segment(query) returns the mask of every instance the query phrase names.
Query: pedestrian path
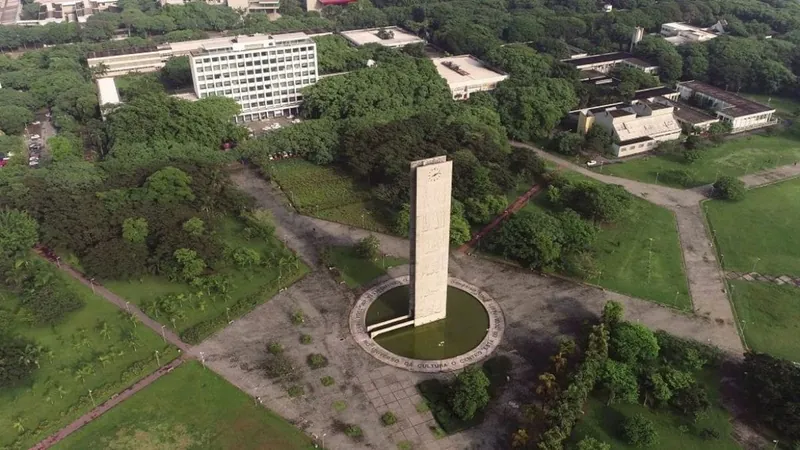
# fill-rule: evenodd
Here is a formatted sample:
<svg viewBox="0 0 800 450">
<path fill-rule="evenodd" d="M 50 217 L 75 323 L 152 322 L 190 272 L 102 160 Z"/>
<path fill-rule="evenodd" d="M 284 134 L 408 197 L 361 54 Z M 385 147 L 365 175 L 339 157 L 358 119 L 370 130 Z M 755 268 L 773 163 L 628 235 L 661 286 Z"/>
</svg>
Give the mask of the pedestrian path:
<svg viewBox="0 0 800 450">
<path fill-rule="evenodd" d="M 124 401 L 151 384 L 158 379 L 172 371 L 176 367 L 183 363 L 184 359 L 182 357 L 174 360 L 170 363 L 161 367 L 154 372 L 142 379 L 126 389 L 82 416 L 73 422 L 37 444 L 30 449 L 32 450 L 41 450 L 48 449 L 75 432 L 90 422 Z"/>
<path fill-rule="evenodd" d="M 800 277 L 785 275 L 776 276 L 763 274 L 755 272 L 742 272 L 728 271 L 725 276 L 730 280 L 757 282 L 770 283 L 778 285 L 785 285 L 797 287 L 800 287 Z"/>
<path fill-rule="evenodd" d="M 509 217 L 524 207 L 533 196 L 541 190 L 541 186 L 536 184 L 518 198 L 507 208 L 491 222 L 482 229 L 468 242 L 459 247 L 457 251 L 464 252 L 468 252 L 477 245 L 479 241 Z"/>
</svg>

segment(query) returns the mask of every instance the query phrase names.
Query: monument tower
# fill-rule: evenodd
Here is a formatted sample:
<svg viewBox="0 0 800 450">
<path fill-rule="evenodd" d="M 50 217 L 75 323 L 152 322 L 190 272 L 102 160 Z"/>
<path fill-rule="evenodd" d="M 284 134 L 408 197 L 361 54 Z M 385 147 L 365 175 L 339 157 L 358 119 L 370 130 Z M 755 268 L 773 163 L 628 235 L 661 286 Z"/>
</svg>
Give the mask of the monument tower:
<svg viewBox="0 0 800 450">
<path fill-rule="evenodd" d="M 445 156 L 430 158 L 411 162 L 410 243 L 410 312 L 415 327 L 446 318 L 449 251 L 450 244 L 449 239 L 451 203 L 452 161 L 447 161 Z"/>
</svg>

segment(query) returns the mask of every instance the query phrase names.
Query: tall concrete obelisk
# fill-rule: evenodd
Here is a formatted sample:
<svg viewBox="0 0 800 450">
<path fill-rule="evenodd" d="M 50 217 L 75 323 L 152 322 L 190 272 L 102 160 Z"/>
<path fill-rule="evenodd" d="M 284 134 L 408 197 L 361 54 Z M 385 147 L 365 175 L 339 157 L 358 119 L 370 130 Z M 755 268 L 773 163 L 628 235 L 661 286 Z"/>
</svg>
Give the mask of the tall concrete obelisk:
<svg viewBox="0 0 800 450">
<path fill-rule="evenodd" d="M 445 155 L 411 162 L 410 247 L 410 312 L 414 321 L 414 326 L 419 326 L 445 318 L 447 298 L 452 172 L 452 161 L 447 161 Z"/>
</svg>

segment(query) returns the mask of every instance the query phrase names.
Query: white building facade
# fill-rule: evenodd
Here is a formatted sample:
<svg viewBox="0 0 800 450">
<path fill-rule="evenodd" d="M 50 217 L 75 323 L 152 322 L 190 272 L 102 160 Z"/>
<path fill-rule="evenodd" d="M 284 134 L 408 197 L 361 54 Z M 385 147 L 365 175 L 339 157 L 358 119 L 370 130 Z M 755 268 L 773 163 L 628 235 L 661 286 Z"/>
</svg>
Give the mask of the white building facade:
<svg viewBox="0 0 800 450">
<path fill-rule="evenodd" d="M 302 101 L 301 89 L 315 83 L 318 77 L 316 43 L 304 33 L 290 33 L 280 35 L 240 36 L 228 42 L 205 46 L 189 55 L 196 98 L 222 96 L 233 98 L 243 109 L 237 121 L 251 121 L 296 114 Z"/>
<path fill-rule="evenodd" d="M 776 109 L 751 100 L 734 93 L 697 81 L 679 82 L 676 87 L 682 99 L 688 102 L 695 102 L 713 111 L 720 121 L 730 124 L 732 133 L 737 133 L 778 124 L 778 120 L 774 116 Z"/>
<path fill-rule="evenodd" d="M 491 68 L 478 59 L 470 55 L 455 56 L 431 59 L 441 77 L 445 79 L 450 89 L 454 100 L 467 100 L 472 93 L 495 90 L 497 84 L 508 78 L 508 75 L 498 70 Z"/>
<path fill-rule="evenodd" d="M 591 112 L 583 119 L 587 122 L 585 126 L 587 131 L 592 126 L 600 126 L 610 132 L 614 138 L 614 143 L 612 147 L 617 157 L 625 157 L 653 150 L 662 142 L 679 139 L 681 134 L 681 127 L 674 117 L 674 107 L 666 103 L 646 100 L 632 102 L 629 106 L 621 107 L 614 107 L 601 111 Z"/>
</svg>

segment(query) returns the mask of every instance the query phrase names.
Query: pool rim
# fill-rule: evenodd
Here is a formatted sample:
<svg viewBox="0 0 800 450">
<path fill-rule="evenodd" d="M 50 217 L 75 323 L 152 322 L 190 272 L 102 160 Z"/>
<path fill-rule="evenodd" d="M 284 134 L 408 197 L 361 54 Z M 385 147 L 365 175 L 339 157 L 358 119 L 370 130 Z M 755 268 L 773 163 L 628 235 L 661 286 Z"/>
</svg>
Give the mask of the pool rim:
<svg viewBox="0 0 800 450">
<path fill-rule="evenodd" d="M 366 327 L 366 315 L 369 308 L 376 299 L 390 290 L 403 285 L 409 285 L 410 277 L 406 275 L 386 279 L 369 288 L 360 295 L 350 313 L 349 324 L 351 333 L 355 340 L 361 348 L 373 357 L 385 364 L 413 372 L 432 373 L 448 372 L 458 370 L 486 359 L 496 350 L 500 343 L 505 329 L 505 320 L 503 312 L 498 303 L 484 291 L 473 285 L 455 277 L 448 277 L 448 285 L 463 291 L 472 296 L 479 301 L 486 311 L 489 319 L 489 324 L 487 332 L 482 341 L 471 350 L 455 357 L 438 360 L 426 360 L 404 357 L 391 352 L 382 347 L 369 336 Z"/>
</svg>

